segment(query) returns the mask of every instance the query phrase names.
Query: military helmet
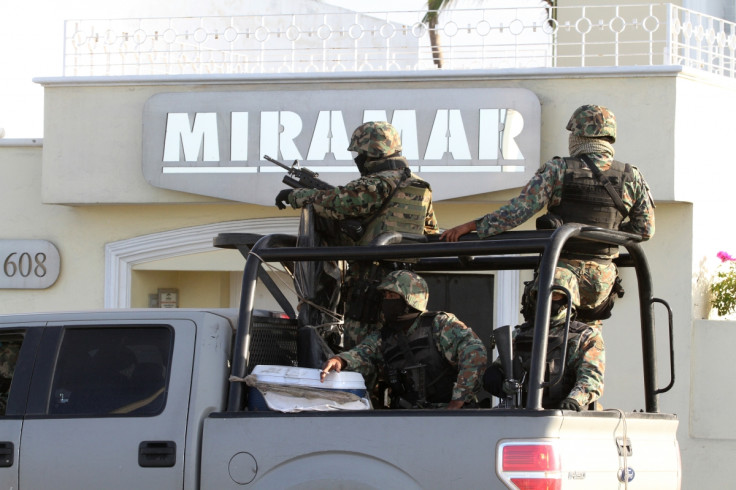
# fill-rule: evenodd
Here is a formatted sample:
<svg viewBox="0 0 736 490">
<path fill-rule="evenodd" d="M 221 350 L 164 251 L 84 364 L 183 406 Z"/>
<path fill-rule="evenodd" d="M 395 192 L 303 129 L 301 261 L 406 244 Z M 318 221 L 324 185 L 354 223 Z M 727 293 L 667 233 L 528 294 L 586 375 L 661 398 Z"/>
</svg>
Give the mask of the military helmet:
<svg viewBox="0 0 736 490">
<path fill-rule="evenodd" d="M 426 281 L 414 272 L 406 270 L 391 271 L 382 281 L 376 289 L 384 291 L 391 291 L 399 294 L 408 305 L 420 311 L 425 311 L 428 303 L 428 287 Z"/>
<path fill-rule="evenodd" d="M 376 122 L 373 121 L 362 124 L 353 132 L 348 150 L 357 152 L 365 155 L 370 158 L 381 158 L 392 155 L 402 150 L 401 141 L 398 131 L 392 125 L 387 122 L 382 121 Z"/>
<path fill-rule="evenodd" d="M 594 138 L 609 138 L 612 143 L 616 141 L 616 121 L 614 113 L 605 107 L 596 105 L 583 105 L 574 112 L 566 127 L 572 134 L 583 137 Z"/>
</svg>

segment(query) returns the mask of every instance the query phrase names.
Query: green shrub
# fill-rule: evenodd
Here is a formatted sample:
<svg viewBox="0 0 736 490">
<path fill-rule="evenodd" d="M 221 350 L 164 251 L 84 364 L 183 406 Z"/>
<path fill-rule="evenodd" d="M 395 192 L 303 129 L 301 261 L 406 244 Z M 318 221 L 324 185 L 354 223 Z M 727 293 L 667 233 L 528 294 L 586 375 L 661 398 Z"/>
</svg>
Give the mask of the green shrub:
<svg viewBox="0 0 736 490">
<path fill-rule="evenodd" d="M 725 316 L 736 311 L 736 259 L 725 252 L 719 252 L 717 255 L 722 263 L 721 269 L 716 273 L 714 282 L 709 287 L 712 297 L 712 304 L 720 316 Z"/>
</svg>

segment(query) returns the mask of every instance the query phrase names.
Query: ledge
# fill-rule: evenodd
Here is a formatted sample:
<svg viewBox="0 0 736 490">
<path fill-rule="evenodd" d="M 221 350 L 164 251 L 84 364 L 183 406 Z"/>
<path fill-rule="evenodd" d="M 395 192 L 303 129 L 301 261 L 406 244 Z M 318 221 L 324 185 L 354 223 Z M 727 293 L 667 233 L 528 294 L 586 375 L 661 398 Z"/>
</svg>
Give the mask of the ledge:
<svg viewBox="0 0 736 490">
<path fill-rule="evenodd" d="M 736 429 L 729 407 L 736 406 L 736 390 L 728 389 L 733 381 L 733 347 L 736 343 L 736 321 L 720 320 L 694 320 L 691 353 L 690 422 L 690 432 L 692 437 L 707 439 L 736 440 Z"/>
</svg>

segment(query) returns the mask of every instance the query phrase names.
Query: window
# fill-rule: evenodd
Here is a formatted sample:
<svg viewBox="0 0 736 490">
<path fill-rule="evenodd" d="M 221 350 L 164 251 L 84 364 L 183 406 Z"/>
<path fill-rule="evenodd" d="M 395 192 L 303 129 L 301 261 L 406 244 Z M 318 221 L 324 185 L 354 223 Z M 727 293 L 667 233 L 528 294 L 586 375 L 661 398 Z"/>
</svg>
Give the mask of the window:
<svg viewBox="0 0 736 490">
<path fill-rule="evenodd" d="M 20 350 L 23 340 L 23 334 L 19 333 L 4 333 L 0 335 L 0 415 L 5 415 L 14 374 Z"/>
<path fill-rule="evenodd" d="M 78 415 L 151 416 L 159 413 L 164 409 L 173 333 L 168 327 L 150 326 L 146 327 L 111 327 L 69 328 L 64 331 L 54 373 L 48 408 L 48 414 Z"/>
</svg>

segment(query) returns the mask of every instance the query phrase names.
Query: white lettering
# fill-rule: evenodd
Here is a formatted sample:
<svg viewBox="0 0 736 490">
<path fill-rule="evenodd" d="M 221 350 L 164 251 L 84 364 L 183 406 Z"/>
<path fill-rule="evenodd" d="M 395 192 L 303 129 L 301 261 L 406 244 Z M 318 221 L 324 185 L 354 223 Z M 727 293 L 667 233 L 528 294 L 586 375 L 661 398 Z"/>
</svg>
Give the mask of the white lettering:
<svg viewBox="0 0 736 490">
<path fill-rule="evenodd" d="M 302 160 L 302 157 L 293 140 L 300 134 L 302 127 L 302 121 L 298 114 L 290 111 L 267 111 L 261 113 L 261 118 L 260 153 L 274 156 L 278 159 L 278 155 L 285 160 Z"/>
<path fill-rule="evenodd" d="M 479 148 L 479 159 L 484 160 L 494 160 L 498 159 L 499 149 L 499 109 L 481 109 L 479 113 L 479 138 L 478 142 Z"/>
<path fill-rule="evenodd" d="M 353 158 L 347 148 L 349 144 L 342 111 L 320 111 L 317 120 L 308 152 L 307 159 L 311 161 L 316 160 L 324 160 L 327 153 L 332 153 L 336 160 L 349 160 Z"/>
<path fill-rule="evenodd" d="M 191 116 L 187 113 L 169 113 L 167 117 L 163 156 L 163 162 L 196 161 L 219 162 L 217 113 L 195 113 Z M 512 109 L 479 109 L 477 156 L 478 161 L 523 160 L 523 155 L 515 139 L 522 133 L 524 122 L 522 114 Z M 473 159 L 461 111 L 456 109 L 440 109 L 436 112 L 424 153 L 423 161 L 441 160 L 447 157 L 460 161 Z M 276 155 L 285 160 L 303 160 L 296 142 L 303 129 L 303 123 L 299 114 L 291 111 L 265 111 L 260 113 L 260 154 Z M 305 158 L 309 161 L 326 161 L 331 153 L 335 161 L 348 161 L 353 159 L 348 149 L 349 138 L 342 111 L 319 111 Z M 404 156 L 411 161 L 421 161 L 416 110 L 394 110 L 391 122 L 400 134 Z M 249 112 L 231 112 L 230 117 L 230 161 L 248 161 Z M 382 110 L 364 110 L 363 122 L 388 120 L 387 112 Z M 222 140 L 223 149 L 229 142 Z"/>
<path fill-rule="evenodd" d="M 233 112 L 231 115 L 231 161 L 248 161 L 247 151 L 248 153 L 248 112 Z"/>
<path fill-rule="evenodd" d="M 402 144 L 402 153 L 408 160 L 415 161 L 419 159 L 419 153 L 418 138 L 416 114 L 416 110 L 395 110 L 391 123 L 400 133 Z"/>
<path fill-rule="evenodd" d="M 522 114 L 517 111 L 512 109 L 502 111 L 506 113 L 506 118 L 503 126 L 500 130 L 502 144 L 501 147 L 503 158 L 507 160 L 523 160 L 524 157 L 516 142 L 515 138 L 521 134 L 524 126 L 524 122 Z"/>
<path fill-rule="evenodd" d="M 470 160 L 470 152 L 466 134 L 463 123 L 461 114 L 459 110 L 450 110 L 440 109 L 436 113 L 434 122 L 425 154 L 424 160 L 441 160 L 445 153 L 450 153 L 455 160 Z"/>
<path fill-rule="evenodd" d="M 189 118 L 187 113 L 168 113 L 165 135 L 163 160 L 169 162 L 181 161 L 181 149 L 183 149 L 184 161 L 198 161 L 201 153 L 202 161 L 219 161 L 219 155 L 216 113 L 195 113 L 194 123 L 190 130 Z"/>
</svg>

